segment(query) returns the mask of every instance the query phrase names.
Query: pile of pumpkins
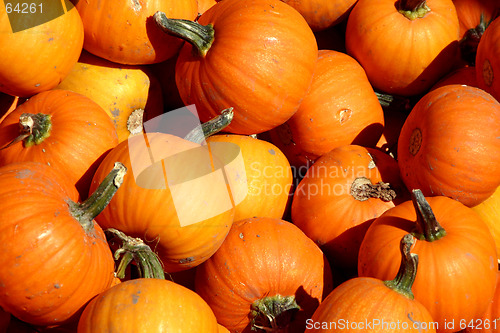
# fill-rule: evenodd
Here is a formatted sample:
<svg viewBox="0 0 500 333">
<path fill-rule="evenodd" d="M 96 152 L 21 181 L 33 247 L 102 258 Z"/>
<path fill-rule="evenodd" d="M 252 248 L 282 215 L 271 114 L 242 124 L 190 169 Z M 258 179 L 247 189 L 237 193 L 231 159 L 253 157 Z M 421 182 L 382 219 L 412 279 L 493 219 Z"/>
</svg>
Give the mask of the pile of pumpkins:
<svg viewBox="0 0 500 333">
<path fill-rule="evenodd" d="M 203 0 L 65 1 L 46 3 L 60 9 L 60 16 L 19 29 L 11 12 L 30 22 L 22 7 L 9 2 L 0 11 L 0 174 L 0 332 L 221 332 L 478 332 L 500 332 L 500 296 L 499 277 L 500 234 L 500 5 L 497 0 Z M 42 5 L 27 7 L 33 15 L 42 15 Z"/>
</svg>

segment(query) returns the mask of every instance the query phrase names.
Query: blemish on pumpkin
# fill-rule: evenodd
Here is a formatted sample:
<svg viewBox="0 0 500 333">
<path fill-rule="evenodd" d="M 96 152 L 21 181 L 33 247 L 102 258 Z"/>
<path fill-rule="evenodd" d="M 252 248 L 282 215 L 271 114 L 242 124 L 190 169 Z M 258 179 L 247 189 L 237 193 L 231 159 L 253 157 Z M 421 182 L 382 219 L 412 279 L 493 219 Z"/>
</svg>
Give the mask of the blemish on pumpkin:
<svg viewBox="0 0 500 333">
<path fill-rule="evenodd" d="M 15 177 L 18 179 L 24 179 L 32 176 L 35 173 L 31 170 L 27 169 L 23 170 L 22 170 L 18 172 L 17 172 Z"/>
<path fill-rule="evenodd" d="M 339 111 L 339 118 L 340 124 L 342 124 L 349 120 L 352 114 L 352 111 L 349 109 L 344 109 Z"/>
<path fill-rule="evenodd" d="M 422 142 L 422 134 L 420 129 L 419 128 L 415 128 L 412 133 L 410 137 L 409 148 L 409 152 L 414 156 L 417 154 L 421 146 Z"/>
<path fill-rule="evenodd" d="M 54 283 L 54 287 L 55 289 L 59 289 L 63 286 L 62 285 L 58 283 Z"/>
<path fill-rule="evenodd" d="M 38 83 L 34 85 L 36 86 L 34 87 L 38 87 L 42 84 Z"/>
<path fill-rule="evenodd" d="M 483 78 L 484 82 L 488 87 L 492 85 L 494 79 L 494 75 L 493 70 L 490 63 L 488 59 L 485 59 L 485 62 L 484 60 L 482 70 Z"/>
<path fill-rule="evenodd" d="M 244 239 L 244 237 L 243 233 L 240 233 L 239 236 L 240 239 Z"/>
<path fill-rule="evenodd" d="M 271 155 L 275 155 L 277 153 L 273 150 L 275 149 L 269 149 L 268 151 Z"/>
<path fill-rule="evenodd" d="M 192 257 L 183 258 L 185 259 L 180 259 L 179 262 L 180 264 L 189 263 L 194 261 L 194 257 L 190 256 Z"/>
<path fill-rule="evenodd" d="M 132 304 L 137 304 L 139 300 L 139 295 L 140 291 L 139 290 L 136 294 L 132 294 Z"/>
</svg>

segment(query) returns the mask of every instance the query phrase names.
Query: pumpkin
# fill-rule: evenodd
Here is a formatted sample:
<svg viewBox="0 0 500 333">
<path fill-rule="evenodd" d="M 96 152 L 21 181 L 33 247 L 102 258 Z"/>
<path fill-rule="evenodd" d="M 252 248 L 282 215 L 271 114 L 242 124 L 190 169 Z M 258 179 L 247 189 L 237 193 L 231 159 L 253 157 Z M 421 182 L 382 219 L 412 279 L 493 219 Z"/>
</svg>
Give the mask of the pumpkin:
<svg viewBox="0 0 500 333">
<path fill-rule="evenodd" d="M 399 176 L 399 170 L 397 162 L 392 158 L 379 150 L 353 145 L 345 145 L 337 148 L 319 158 L 309 169 L 294 193 L 291 210 L 292 222 L 296 225 L 326 253 L 332 265 L 355 274 L 358 260 L 357 254 L 365 233 L 371 223 L 386 210 L 409 198 L 405 188 Z"/>
<path fill-rule="evenodd" d="M 40 4 L 32 3 L 35 7 L 27 10 L 34 10 L 31 15 L 23 14 L 15 15 L 15 11 L 7 12 L 7 6 L 0 6 L 0 29 L 1 33 L 0 44 L 3 50 L 0 56 L 0 91 L 14 96 L 25 97 L 30 97 L 38 93 L 54 88 L 69 73 L 76 62 L 82 50 L 84 34 L 82 21 L 79 14 L 69 1 L 51 1 L 53 2 Z M 15 10 L 15 6 L 22 6 L 29 3 L 10 2 L 11 10 Z"/>
<path fill-rule="evenodd" d="M 374 88 L 383 92 L 397 95 L 412 96 L 421 94 L 428 90 L 440 77 L 450 71 L 455 61 L 458 49 L 459 25 L 457 14 L 452 0 L 402 0 L 396 2 L 392 0 L 359 0 L 354 7 L 349 16 L 346 29 L 346 50 L 361 64 Z"/>
<path fill-rule="evenodd" d="M 198 0 L 198 15 L 200 15 L 202 14 L 211 7 L 215 5 L 218 2 L 215 0 Z"/>
<path fill-rule="evenodd" d="M 493 296 L 496 282 L 497 258 L 495 242 L 487 226 L 473 210 L 457 201 L 444 196 L 424 197 L 420 190 L 412 190 L 412 201 L 407 201 L 388 210 L 373 222 L 368 229 L 359 251 L 358 272 L 359 276 L 386 279 L 393 277 L 399 271 L 395 260 L 398 256 L 397 245 L 404 235 L 410 233 L 418 239 L 412 251 L 419 256 L 419 270 L 412 288 L 415 299 L 421 302 L 429 311 L 438 326 L 437 332 L 455 332 L 460 321 L 468 321 L 479 318 L 484 312 Z"/>
<path fill-rule="evenodd" d="M 497 271 L 497 280 L 495 291 L 495 293 L 491 302 L 488 306 L 487 309 L 481 317 L 470 321 L 461 320 L 460 323 L 459 328 L 463 329 L 465 333 L 496 333 L 500 332 L 500 324 L 499 320 L 500 316 L 500 271 Z"/>
<path fill-rule="evenodd" d="M 197 0 L 184 0 L 180 1 L 168 0 L 145 0 L 143 1 L 128 1 L 124 3 L 114 2 L 77 1 L 76 6 L 83 22 L 85 35 L 83 48 L 93 54 L 116 63 L 133 65 L 157 63 L 173 57 L 179 50 L 183 42 L 175 37 L 164 34 L 155 24 L 152 17 L 155 12 L 162 11 L 174 18 L 189 20 L 194 20 L 198 13 Z"/>
<path fill-rule="evenodd" d="M 70 73 L 56 88 L 64 90 L 70 90 L 85 95 L 101 106 L 111 118 L 116 128 L 119 143 L 132 135 L 143 131 L 143 122 L 160 115 L 164 112 L 161 84 L 150 69 L 143 66 L 135 66 L 119 65 L 93 55 L 84 51 Z"/>
<path fill-rule="evenodd" d="M 219 333 L 219 328 L 214 313 L 198 294 L 171 281 L 153 278 L 141 278 L 123 282 L 110 288 L 93 299 L 85 308 L 78 322 L 78 333 L 105 331 L 148 333 L 166 332 Z"/>
<path fill-rule="evenodd" d="M 229 231 L 234 215 L 234 204 L 227 183 L 220 179 L 224 174 L 223 167 L 217 164 L 212 168 L 208 151 L 198 143 L 192 142 L 171 134 L 147 131 L 120 143 L 108 153 L 96 171 L 91 184 L 92 190 L 101 182 L 107 170 L 114 162 L 119 161 L 132 171 L 132 175 L 124 180 L 121 191 L 116 194 L 109 204 L 97 218 L 97 222 L 104 228 L 114 228 L 132 237 L 140 238 L 157 253 L 163 264 L 165 272 L 175 272 L 195 267 L 210 257 L 219 247 Z M 217 161 L 216 155 L 212 154 L 213 159 Z"/>
<path fill-rule="evenodd" d="M 35 161 L 49 165 L 68 177 L 76 186 L 83 198 L 87 196 L 92 177 L 104 154 L 118 143 L 116 130 L 111 119 L 102 108 L 88 97 L 67 90 L 50 90 L 38 94 L 19 106 L 7 116 L 0 124 L 0 165 L 5 165 L 16 162 L 29 161 Z"/>
<path fill-rule="evenodd" d="M 257 134 L 271 129 L 285 122 L 296 112 L 310 85 L 317 57 L 317 45 L 312 31 L 303 17 L 292 7 L 278 0 L 224 0 L 213 6 L 202 15 L 196 23 L 170 19 L 162 13 L 155 14 L 155 21 L 169 34 L 173 34 L 187 40 L 179 54 L 175 71 L 177 87 L 185 105 L 195 105 L 201 121 L 205 122 L 220 114 L 220 110 L 234 106 L 234 119 L 225 131 L 235 134 Z"/>
<path fill-rule="evenodd" d="M 497 252 L 500 257 L 500 188 L 499 186 L 491 196 L 481 203 L 471 208 L 481 216 L 483 220 L 488 226 L 494 238 L 497 245 Z"/>
<path fill-rule="evenodd" d="M 384 116 L 382 108 L 364 71 L 357 61 L 345 53 L 329 50 L 320 50 L 310 90 L 303 100 L 297 112 L 284 124 L 270 131 L 273 142 L 280 140 L 280 145 L 293 145 L 305 165 L 309 161 L 314 161 L 320 156 L 339 146 L 353 144 L 374 147 L 383 132 L 384 124 Z"/>
<path fill-rule="evenodd" d="M 498 100 L 500 100 L 500 85 L 498 77 L 500 71 L 498 59 L 500 55 L 500 45 L 499 41 L 500 37 L 500 19 L 496 18 L 493 22 L 492 21 L 482 36 L 477 48 L 476 61 L 476 76 L 479 88 L 483 89 L 493 95 Z"/>
<path fill-rule="evenodd" d="M 250 332 L 254 330 L 298 332 L 303 332 L 306 319 L 311 316 L 326 294 L 331 290 L 332 280 L 329 264 L 321 250 L 297 227 L 289 222 L 279 219 L 255 217 L 234 222 L 229 233 L 218 251 L 196 269 L 195 290 L 209 305 L 214 312 L 218 322 L 232 332 Z"/>
<path fill-rule="evenodd" d="M 309 25 L 313 31 L 321 31 L 338 24 L 348 17 L 349 13 L 357 1 L 358 0 L 343 0 L 339 1 L 311 0 L 306 1 L 296 0 L 281 0 L 296 9 L 302 15 L 303 15 Z"/>
<path fill-rule="evenodd" d="M 293 177 L 292 170 L 288 161 L 284 154 L 275 146 L 271 143 L 252 137 L 242 135 L 221 134 L 208 137 L 206 141 L 209 149 L 216 149 L 221 142 L 223 150 L 226 143 L 232 143 L 239 147 L 242 160 L 240 164 L 241 168 L 236 168 L 232 172 L 234 179 L 230 182 L 239 188 L 246 194 L 241 202 L 235 204 L 235 211 L 234 220 L 236 221 L 256 216 L 262 217 L 283 218 L 286 209 L 291 197 L 293 189 Z"/>
<path fill-rule="evenodd" d="M 435 84 L 431 88 L 430 90 L 433 90 L 439 87 L 453 84 L 466 85 L 474 87 L 478 87 L 476 76 L 476 70 L 474 66 L 467 66 L 463 67 L 460 67 L 452 71 L 442 78 Z"/>
<path fill-rule="evenodd" d="M 306 332 L 335 332 L 339 331 L 352 332 L 368 331 L 373 332 L 436 332 L 435 324 L 431 315 L 425 306 L 414 298 L 411 288 L 417 274 L 418 264 L 418 256 L 410 251 L 415 242 L 412 235 L 408 234 L 401 239 L 400 252 L 401 259 L 399 269 L 393 280 L 384 280 L 368 277 L 356 277 L 346 281 L 332 291 L 321 304 L 308 322 Z"/>
<path fill-rule="evenodd" d="M 496 0 L 453 0 L 458 15 L 460 30 L 460 53 L 461 59 L 465 64 L 474 65 L 475 61 L 478 44 L 485 30 L 489 24 L 500 12 L 500 6 Z"/>
<path fill-rule="evenodd" d="M 0 168 L 0 260 L 8 269 L 0 270 L 0 307 L 17 318 L 30 324 L 44 326 L 57 325 L 76 320 L 84 306 L 91 298 L 108 288 L 113 280 L 114 261 L 102 229 L 94 220 L 120 186 L 126 171 L 121 164 L 115 165 L 96 191 L 86 200 L 79 203 L 77 189 L 54 169 L 44 164 L 31 162 L 9 164 Z"/>
<path fill-rule="evenodd" d="M 500 150 L 500 129 L 496 124 L 500 124 L 500 103 L 481 89 L 462 85 L 447 85 L 429 92 L 419 100 L 410 113 L 402 128 L 398 143 L 398 160 L 401 171 L 401 177 L 409 189 L 421 189 L 425 196 L 445 195 L 457 200 L 470 207 L 478 204 L 490 196 L 500 184 L 500 155 L 490 153 Z"/>
</svg>

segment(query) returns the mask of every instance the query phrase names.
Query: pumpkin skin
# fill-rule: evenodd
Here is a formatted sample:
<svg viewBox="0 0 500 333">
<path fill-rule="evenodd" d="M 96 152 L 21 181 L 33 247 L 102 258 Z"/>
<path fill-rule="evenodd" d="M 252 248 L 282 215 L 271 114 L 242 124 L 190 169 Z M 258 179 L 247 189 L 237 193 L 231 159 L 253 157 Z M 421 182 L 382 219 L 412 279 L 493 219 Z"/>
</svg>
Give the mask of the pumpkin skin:
<svg viewBox="0 0 500 333">
<path fill-rule="evenodd" d="M 500 270 L 497 273 L 497 282 L 494 295 L 492 300 L 484 314 L 478 319 L 467 322 L 465 321 L 461 322 L 462 325 L 461 328 L 465 327 L 463 333 L 496 333 L 500 332 L 500 325 L 499 321 L 500 315 L 500 303 L 499 305 L 500 297 Z"/>
<path fill-rule="evenodd" d="M 488 226 L 494 238 L 497 245 L 497 252 L 500 256 L 500 188 L 499 186 L 491 196 L 481 203 L 471 208 L 481 216 L 483 220 Z"/>
<path fill-rule="evenodd" d="M 293 224 L 284 220 L 259 217 L 235 221 L 223 244 L 216 253 L 196 269 L 195 290 L 210 306 L 216 315 L 218 322 L 232 332 L 251 332 L 250 310 L 253 302 L 268 296 L 294 296 L 301 310 L 295 313 L 295 319 L 288 328 L 290 332 L 303 332 L 306 319 L 310 317 L 326 294 L 331 291 L 332 281 L 330 268 L 328 262 L 319 248 Z"/>
<path fill-rule="evenodd" d="M 293 149 L 305 166 L 308 161 L 314 161 L 319 157 L 337 147 L 350 144 L 372 147 L 377 143 L 384 129 L 384 112 L 363 69 L 355 59 L 344 53 L 330 50 L 319 50 L 316 68 L 310 90 L 303 100 L 297 112 L 284 124 L 270 131 L 272 142 L 281 141 L 278 145 L 295 146 L 292 148 L 286 147 L 287 152 Z"/>
<path fill-rule="evenodd" d="M 477 48 L 476 61 L 476 76 L 479 88 L 483 89 L 488 92 L 500 102 L 500 84 L 498 78 L 500 71 L 500 66 L 498 60 L 500 56 L 500 21 L 498 18 L 491 22 L 490 24 L 483 34 Z"/>
<path fill-rule="evenodd" d="M 371 223 L 384 212 L 398 203 L 410 199 L 399 176 L 398 163 L 392 158 L 379 150 L 353 145 L 346 145 L 335 149 L 319 158 L 309 169 L 294 193 L 291 210 L 292 222 L 296 225 L 326 253 L 332 266 L 355 273 L 357 268 L 358 252 L 365 233 Z M 390 188 L 371 186 L 376 193 L 384 192 L 385 196 L 378 197 L 369 193 L 367 189 L 362 189 L 366 181 L 374 185 L 380 182 L 386 183 Z"/>
<path fill-rule="evenodd" d="M 456 332 L 460 321 L 469 321 L 480 317 L 492 299 L 496 283 L 497 259 L 495 243 L 487 226 L 474 211 L 455 200 L 442 196 L 426 198 L 438 222 L 447 233 L 435 241 L 418 240 L 411 251 L 419 256 L 419 270 L 412 288 L 415 299 L 422 303 L 430 312 L 434 321 L 438 323 L 438 332 Z M 398 244 L 403 236 L 416 230 L 416 212 L 410 200 L 388 210 L 373 222 L 367 231 L 359 251 L 358 274 L 362 277 L 372 277 L 384 280 L 393 278 L 398 270 Z M 452 326 L 445 327 L 444 321 L 451 323 L 453 319 L 455 323 L 454 330 Z"/>
<path fill-rule="evenodd" d="M 66 76 L 77 61 L 82 50 L 84 34 L 82 21 L 79 14 L 69 1 L 63 1 L 68 7 L 65 13 L 47 22 L 28 29 L 12 32 L 5 6 L 0 6 L 0 25 L 1 37 L 0 42 L 4 50 L 0 56 L 0 91 L 14 96 L 25 97 L 30 97 L 38 93 L 54 88 Z M 53 9 L 57 6 L 54 0 Z"/>
<path fill-rule="evenodd" d="M 95 172 L 91 186 L 91 191 L 101 182 L 109 168 L 117 161 L 121 162 L 133 173 L 123 181 L 121 190 L 114 196 L 109 204 L 97 218 L 97 222 L 104 228 L 115 228 L 129 236 L 141 238 L 145 242 L 158 254 L 166 272 L 175 272 L 189 269 L 198 265 L 210 257 L 219 247 L 229 231 L 234 218 L 234 206 L 230 206 L 217 215 L 192 224 L 181 224 L 179 213 L 187 214 L 189 218 L 197 218 L 200 212 L 225 200 L 212 188 L 213 202 L 205 203 L 194 197 L 195 193 L 211 191 L 205 187 L 192 185 L 189 193 L 180 191 L 172 194 L 171 186 L 165 183 L 165 179 L 153 170 L 150 175 L 137 183 L 136 178 L 150 163 L 150 151 L 156 162 L 191 149 L 201 148 L 200 145 L 169 134 L 147 132 L 140 134 L 120 143 L 108 153 Z M 186 167 L 196 165 L 199 161 L 182 160 L 185 164 L 184 168 L 186 172 L 198 172 L 197 167 Z M 189 207 L 179 207 L 175 205 L 184 202 L 189 203 Z M 144 150 L 146 139 L 149 148 Z M 199 211 L 193 208 L 199 203 Z M 157 184 L 165 185 L 157 189 Z M 179 177 L 187 176 L 181 173 Z M 149 181 L 146 187 L 143 183 Z M 195 175 L 189 179 L 196 179 Z"/>
<path fill-rule="evenodd" d="M 281 0 L 294 8 L 302 14 L 313 31 L 321 31 L 338 24 L 346 18 L 357 1 L 357 0 L 328 1 L 322 0 L 311 0 L 307 1 L 295 0 Z"/>
<path fill-rule="evenodd" d="M 157 63 L 168 59 L 176 54 L 182 45 L 182 41 L 175 37 L 164 34 L 155 24 L 151 18 L 156 11 L 164 11 L 169 17 L 190 20 L 194 20 L 198 14 L 198 6 L 196 0 L 175 1 L 171 0 L 144 0 L 142 1 L 128 1 L 124 3 L 114 2 L 78 1 L 76 6 L 83 22 L 85 35 L 83 48 L 93 54 L 116 63 L 133 65 Z"/>
<path fill-rule="evenodd" d="M 114 260 L 101 227 L 93 221 L 89 221 L 91 230 L 86 231 L 75 216 L 69 202 L 78 202 L 78 193 L 73 184 L 60 175 L 58 171 L 44 164 L 29 162 L 9 164 L 0 168 L 0 245 L 1 249 L 0 260 L 8 269 L 0 270 L 0 306 L 17 318 L 34 325 L 46 326 L 60 324 L 75 320 L 86 303 L 93 297 L 108 288 L 113 280 Z"/>
<path fill-rule="evenodd" d="M 404 2 L 396 2 L 392 0 L 359 0 L 354 7 L 349 16 L 346 29 L 346 48 L 348 53 L 358 60 L 365 70 L 370 81 L 375 88 L 386 93 L 405 96 L 419 95 L 429 89 L 437 80 L 451 69 L 455 61 L 458 49 L 459 29 L 458 17 L 452 0 L 430 0 L 424 1 L 431 10 L 422 17 L 411 20 L 399 12 L 397 4 Z"/>
<path fill-rule="evenodd" d="M 468 66 L 464 67 L 460 67 L 454 70 L 438 81 L 430 90 L 434 90 L 439 87 L 453 84 L 466 85 L 474 87 L 478 87 L 476 76 L 476 70 L 474 66 Z"/>
<path fill-rule="evenodd" d="M 221 134 L 211 136 L 206 139 L 207 144 L 209 148 L 215 143 L 224 142 L 230 142 L 236 144 L 240 149 L 244 165 L 244 170 L 235 170 L 234 179 L 232 184 L 238 184 L 246 189 L 246 196 L 240 203 L 236 204 L 235 209 L 234 221 L 254 217 L 254 216 L 276 218 L 283 218 L 286 208 L 292 193 L 293 183 L 293 177 L 292 170 L 288 161 L 284 154 L 275 146 L 271 143 L 258 139 L 242 135 Z M 240 176 L 242 172 L 246 175 L 244 178 Z"/>
<path fill-rule="evenodd" d="M 171 281 L 154 278 L 140 278 L 123 282 L 111 288 L 97 296 L 86 306 L 78 323 L 78 333 L 93 332 L 132 332 L 142 333 L 171 332 L 196 332 L 219 333 L 219 328 L 213 312 L 203 299 L 194 292 Z"/>
<path fill-rule="evenodd" d="M 0 124 L 0 147 L 4 147 L 21 134 L 19 127 L 20 117 L 23 113 L 50 115 L 51 128 L 49 135 L 38 144 L 27 145 L 25 140 L 16 143 L 0 151 L 0 165 L 6 165 L 10 163 L 26 161 L 35 161 L 49 165 L 68 177 L 78 189 L 82 198 L 87 197 L 93 174 L 105 154 L 118 143 L 116 130 L 110 118 L 102 108 L 88 97 L 67 90 L 50 90 L 38 94 L 19 106 L 6 117 Z"/>
<path fill-rule="evenodd" d="M 163 113 L 163 101 L 161 85 L 158 80 L 146 66 L 130 66 L 117 64 L 98 57 L 84 51 L 70 73 L 56 88 L 64 90 L 70 90 L 88 97 L 101 106 L 111 118 L 116 128 L 119 142 L 143 130 L 142 123 Z"/>
<path fill-rule="evenodd" d="M 204 57 L 198 55 L 190 43 L 185 43 L 180 52 L 176 66 L 176 81 L 179 93 L 185 105 L 195 104 L 201 121 L 205 122 L 221 113 L 219 111 L 234 106 L 234 119 L 224 131 L 236 134 L 257 134 L 271 129 L 285 122 L 296 112 L 310 85 L 317 57 L 317 45 L 312 31 L 303 17 L 293 8 L 278 0 L 224 0 L 207 10 L 197 21 L 202 25 L 212 24 L 217 33 L 211 46 Z"/>
<path fill-rule="evenodd" d="M 421 189 L 425 196 L 445 195 L 455 199 L 470 207 L 478 204 L 490 196 L 500 184 L 500 155 L 490 153 L 500 150 L 500 130 L 495 124 L 500 124 L 500 103 L 484 91 L 474 87 L 459 85 L 447 85 L 431 91 L 421 98 L 413 108 L 401 130 L 398 146 L 398 160 L 401 171 L 401 177 L 409 189 Z"/>
</svg>

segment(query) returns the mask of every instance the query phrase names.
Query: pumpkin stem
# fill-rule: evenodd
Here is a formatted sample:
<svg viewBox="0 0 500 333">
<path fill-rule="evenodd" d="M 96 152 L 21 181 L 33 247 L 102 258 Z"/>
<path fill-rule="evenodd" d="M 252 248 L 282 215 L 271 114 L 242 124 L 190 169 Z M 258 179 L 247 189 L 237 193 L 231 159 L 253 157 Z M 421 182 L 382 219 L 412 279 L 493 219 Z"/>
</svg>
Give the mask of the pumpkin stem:
<svg viewBox="0 0 500 333">
<path fill-rule="evenodd" d="M 413 236 L 420 240 L 425 240 L 431 242 L 439 239 L 446 235 L 445 229 L 440 225 L 435 216 L 429 204 L 422 193 L 420 189 L 416 189 L 412 191 L 411 196 L 414 207 L 416 211 L 417 218 L 416 223 L 416 229 L 412 233 Z"/>
<path fill-rule="evenodd" d="M 113 169 L 111 171 L 104 179 L 95 191 L 82 203 L 77 203 L 70 201 L 69 203 L 72 214 L 80 223 L 86 232 L 92 232 L 94 228 L 94 223 L 93 221 L 96 216 L 100 214 L 109 203 L 116 192 L 123 182 L 123 179 L 128 169 L 120 162 L 116 162 Z"/>
<path fill-rule="evenodd" d="M 214 29 L 212 23 L 205 26 L 193 21 L 181 19 L 170 19 L 166 17 L 165 13 L 158 11 L 152 16 L 156 24 L 165 32 L 182 39 L 194 46 L 199 56 L 204 57 L 210 48 L 214 40 Z"/>
<path fill-rule="evenodd" d="M 409 98 L 402 96 L 388 94 L 379 92 L 375 92 L 375 93 L 382 108 L 386 109 L 390 109 L 407 112 L 411 110 L 412 106 Z"/>
<path fill-rule="evenodd" d="M 410 20 L 412 20 L 424 17 L 431 9 L 427 5 L 425 0 L 400 0 L 397 7 L 399 12 L 400 13 Z"/>
<path fill-rule="evenodd" d="M 284 329 L 293 321 L 296 312 L 300 310 L 300 306 L 297 304 L 294 296 L 286 296 L 276 295 L 262 298 L 255 301 L 251 306 L 251 324 L 252 330 L 260 329 L 266 331 L 276 331 Z"/>
<path fill-rule="evenodd" d="M 131 135 L 135 135 L 142 132 L 143 130 L 143 123 L 144 109 L 139 108 L 132 111 L 128 118 L 127 119 L 127 129 Z"/>
<path fill-rule="evenodd" d="M 201 144 L 206 138 L 219 132 L 229 125 L 232 120 L 234 115 L 233 108 L 232 107 L 223 110 L 220 115 L 198 126 L 189 132 L 184 138 L 186 140 Z"/>
<path fill-rule="evenodd" d="M 418 255 L 410 252 L 415 242 L 415 238 L 410 234 L 406 234 L 401 240 L 400 245 L 401 259 L 401 263 L 398 272 L 396 276 L 393 280 L 384 281 L 385 285 L 401 294 L 402 294 L 411 299 L 415 299 L 411 289 L 416 277 L 418 265 Z"/>
<path fill-rule="evenodd" d="M 485 30 L 495 17 L 493 16 L 490 21 L 486 21 L 485 16 L 483 11 L 480 16 L 480 23 L 474 28 L 469 29 L 464 35 L 463 37 L 459 42 L 459 46 L 462 59 L 472 66 L 475 66 L 475 61 L 477 50 L 478 45 L 481 38 Z"/>
<path fill-rule="evenodd" d="M 356 200 L 363 201 L 367 200 L 371 198 L 377 198 L 382 200 L 386 202 L 391 201 L 395 199 L 397 195 L 395 191 L 391 187 L 389 183 L 385 183 L 381 181 L 375 184 L 372 184 L 371 180 L 365 177 L 357 177 L 351 185 L 350 193 Z"/>
<path fill-rule="evenodd" d="M 9 143 L 0 149 L 1 150 L 5 149 L 20 141 L 24 141 L 25 147 L 29 147 L 42 142 L 48 137 L 50 136 L 51 127 L 52 125 L 51 120 L 51 116 L 46 114 L 39 113 L 37 114 L 24 113 L 20 116 L 19 123 L 19 135 L 15 138 Z"/>
<path fill-rule="evenodd" d="M 114 256 L 115 260 L 118 260 L 122 256 L 118 267 L 116 271 L 116 275 L 119 279 L 123 279 L 125 276 L 125 271 L 128 265 L 134 260 L 137 265 L 140 278 L 152 278 L 165 279 L 165 275 L 160 261 L 158 257 L 144 241 L 139 238 L 133 238 L 114 228 L 110 228 L 105 231 L 112 234 L 122 241 L 122 247 L 115 251 Z"/>
</svg>

